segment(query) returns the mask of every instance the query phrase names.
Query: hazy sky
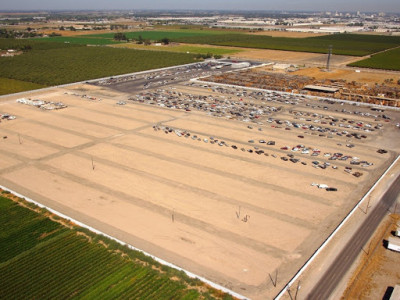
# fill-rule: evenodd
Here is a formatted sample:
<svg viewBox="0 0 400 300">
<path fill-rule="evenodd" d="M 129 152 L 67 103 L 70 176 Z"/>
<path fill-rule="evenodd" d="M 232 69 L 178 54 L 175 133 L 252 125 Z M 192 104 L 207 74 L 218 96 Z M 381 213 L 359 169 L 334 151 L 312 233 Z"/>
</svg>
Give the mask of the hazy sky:
<svg viewBox="0 0 400 300">
<path fill-rule="evenodd" d="M 211 10 L 215 9 L 238 10 L 280 10 L 291 11 L 296 10 L 329 11 L 359 11 L 363 12 L 367 11 L 378 12 L 400 12 L 400 0 L 283 0 L 279 1 L 267 0 L 170 0 L 150 0 L 146 1 L 140 0 L 8 0 L 0 0 L 0 10 L 46 10 L 65 9 L 72 10 L 89 9 L 93 10 L 110 9 L 202 9 Z"/>
</svg>

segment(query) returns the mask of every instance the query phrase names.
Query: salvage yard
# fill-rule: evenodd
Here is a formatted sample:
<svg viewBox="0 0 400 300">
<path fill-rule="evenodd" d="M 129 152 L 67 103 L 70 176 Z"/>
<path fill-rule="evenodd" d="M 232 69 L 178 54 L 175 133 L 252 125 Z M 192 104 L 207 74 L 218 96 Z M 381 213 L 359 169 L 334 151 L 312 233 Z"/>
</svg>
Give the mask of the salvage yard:
<svg viewBox="0 0 400 300">
<path fill-rule="evenodd" d="M 304 263 L 396 157 L 400 130 L 395 126 L 400 116 L 391 110 L 384 111 L 390 120 L 382 117 L 382 113 L 358 106 L 322 102 L 299 96 L 282 96 L 278 93 L 261 96 L 242 89 L 218 89 L 200 84 L 175 83 L 165 87 L 139 90 L 135 93 L 117 92 L 112 84 L 108 86 L 81 84 L 28 93 L 23 97 L 64 103 L 67 108 L 49 111 L 15 102 L 23 96 L 12 95 L 0 99 L 0 111 L 15 115 L 17 119 L 0 121 L 0 184 L 158 257 L 253 299 L 272 298 Z M 276 285 L 269 277 L 277 272 L 279 276 Z M 384 144 L 386 153 L 377 153 Z M 329 192 L 324 186 L 336 189 Z"/>
</svg>

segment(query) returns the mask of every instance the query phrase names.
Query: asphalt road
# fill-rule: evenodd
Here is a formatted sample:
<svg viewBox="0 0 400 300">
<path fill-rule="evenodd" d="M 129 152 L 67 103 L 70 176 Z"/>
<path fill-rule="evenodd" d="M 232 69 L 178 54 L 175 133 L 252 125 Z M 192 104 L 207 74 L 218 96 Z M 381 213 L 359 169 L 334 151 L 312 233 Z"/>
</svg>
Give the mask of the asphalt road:
<svg viewBox="0 0 400 300">
<path fill-rule="evenodd" d="M 173 74 L 173 75 L 160 78 L 148 79 L 143 78 L 121 82 L 114 83 L 107 86 L 108 87 L 121 92 L 128 93 L 135 93 L 141 91 L 145 88 L 147 83 L 149 89 L 158 88 L 164 88 L 170 84 L 177 84 L 188 81 L 190 79 L 186 78 L 180 78 L 180 76 Z M 199 70 L 193 70 L 190 74 L 194 79 L 198 75 L 200 75 L 203 70 L 197 71 Z M 188 74 L 186 76 L 190 77 Z"/>
<path fill-rule="evenodd" d="M 151 89 L 156 88 L 164 88 L 168 85 L 175 84 L 179 84 L 183 82 L 186 82 L 192 78 L 200 77 L 204 72 L 208 72 L 210 74 L 224 72 L 232 70 L 232 67 L 225 67 L 221 69 L 212 69 L 208 66 L 203 68 L 197 69 L 190 69 L 189 68 L 190 72 L 186 72 L 186 70 L 181 70 L 178 65 L 177 70 L 171 69 L 167 71 L 172 75 L 149 79 L 143 78 L 137 78 L 133 80 L 117 82 L 107 85 L 107 87 L 111 88 L 118 91 L 126 93 L 135 93 L 146 89 L 147 88 Z M 159 73 L 163 73 L 161 70 L 158 74 Z"/>
<path fill-rule="evenodd" d="M 314 288 L 308 295 L 306 299 L 314 300 L 315 299 L 328 299 L 331 294 L 339 283 L 342 278 L 353 263 L 368 240 L 374 232 L 391 206 L 392 206 L 399 194 L 400 188 L 400 175 L 398 175 L 396 179 L 383 196 L 377 205 L 373 210 L 368 212 L 368 216 L 360 227 L 350 240 L 347 246 L 342 251 L 335 260 L 324 275 L 323 275 Z"/>
<path fill-rule="evenodd" d="M 180 66 L 176 66 L 176 68 L 170 68 L 167 72 L 172 75 L 149 79 L 143 78 L 139 78 L 132 80 L 120 82 L 116 82 L 112 84 L 106 86 L 121 92 L 132 93 L 136 92 L 141 91 L 145 88 L 153 89 L 154 88 L 162 88 L 168 85 L 175 84 L 179 84 L 183 82 L 186 82 L 192 78 L 201 77 L 204 72 L 208 72 L 207 76 L 224 72 L 238 70 L 242 69 L 235 69 L 230 66 L 225 66 L 220 69 L 214 69 L 210 66 L 206 66 L 202 68 L 196 69 L 197 68 L 189 69 L 183 69 L 182 70 Z M 258 62 L 246 60 L 246 61 L 251 63 L 251 66 L 256 66 L 262 64 Z M 232 63 L 232 60 L 220 60 L 219 63 Z M 156 73 L 162 73 L 165 71 L 159 71 Z M 191 72 L 186 72 L 189 70 Z M 151 70 L 148 72 L 151 73 Z"/>
</svg>

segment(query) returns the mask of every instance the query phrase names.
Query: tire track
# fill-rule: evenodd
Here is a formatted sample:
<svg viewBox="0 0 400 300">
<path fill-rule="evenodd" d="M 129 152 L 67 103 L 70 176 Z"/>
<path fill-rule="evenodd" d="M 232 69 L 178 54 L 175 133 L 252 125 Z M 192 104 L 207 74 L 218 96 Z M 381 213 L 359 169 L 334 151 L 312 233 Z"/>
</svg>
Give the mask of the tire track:
<svg viewBox="0 0 400 300">
<path fill-rule="evenodd" d="M 128 171 L 155 181 L 181 189 L 192 192 L 207 198 L 226 203 L 232 204 L 232 207 L 236 207 L 240 206 L 252 210 L 256 212 L 294 225 L 303 227 L 310 230 L 315 230 L 316 226 L 302 219 L 287 215 L 278 212 L 254 205 L 253 204 L 241 201 L 203 189 L 195 187 L 163 177 L 141 170 L 130 167 L 95 156 L 94 155 L 95 160 L 108 166 Z M 93 158 L 90 154 L 80 152 L 74 154 L 87 159 Z"/>
<path fill-rule="evenodd" d="M 181 222 L 187 225 L 216 236 L 222 239 L 228 240 L 234 243 L 243 245 L 259 252 L 267 254 L 280 259 L 287 253 L 285 250 L 258 241 L 251 238 L 247 237 L 216 227 L 213 225 L 177 212 L 173 215 L 175 216 L 175 221 Z M 137 197 L 126 194 L 121 191 L 114 190 L 105 186 L 62 170 L 45 164 L 37 164 L 37 167 L 50 173 L 57 175 L 74 182 L 91 188 L 111 196 L 116 197 L 126 202 L 159 214 L 168 218 L 171 216 L 171 209 L 163 207 Z"/>
<path fill-rule="evenodd" d="M 315 196 L 302 192 L 291 189 L 287 187 L 285 188 L 274 184 L 263 182 L 258 181 L 250 178 L 246 178 L 238 175 L 215 169 L 202 165 L 184 161 L 179 159 L 170 157 L 139 148 L 122 144 L 116 143 L 111 143 L 112 145 L 117 147 L 123 149 L 165 161 L 175 163 L 173 164 L 182 165 L 191 168 L 195 170 L 201 170 L 212 174 L 217 175 L 228 178 L 251 185 L 267 189 L 281 192 L 288 195 L 297 196 L 307 199 L 316 203 L 323 204 L 329 206 L 333 206 L 330 200 L 323 198 L 319 196 Z"/>
<path fill-rule="evenodd" d="M 180 146 L 204 152 L 210 153 L 215 155 L 224 156 L 237 160 L 243 161 L 254 164 L 259 165 L 263 165 L 269 167 L 278 168 L 289 172 L 293 172 L 293 169 L 289 167 L 277 166 L 273 164 L 269 163 L 265 161 L 259 161 L 249 158 L 240 156 L 233 154 L 224 154 L 211 150 L 206 149 L 192 145 L 185 144 L 181 143 Z M 160 141 L 160 139 L 150 134 L 143 133 L 142 131 L 137 131 L 132 134 L 134 134 L 143 137 L 155 140 L 156 141 Z M 162 139 L 163 142 L 175 145 L 176 141 L 166 139 Z M 323 174 L 319 174 L 318 177 L 328 180 L 332 178 Z M 277 149 L 267 148 L 261 148 L 270 152 L 278 152 Z M 337 182 L 344 184 L 348 184 L 348 181 L 339 179 L 336 179 Z M 314 176 L 314 175 L 306 170 L 302 171 L 305 175 Z M 231 140 L 226 139 L 215 136 L 219 139 L 229 141 Z M 210 135 L 208 134 L 201 134 L 207 137 Z M 239 142 L 236 144 L 244 144 L 243 142 Z M 304 159 L 311 160 L 305 156 Z M 201 133 L 195 132 L 197 135 Z"/>
</svg>

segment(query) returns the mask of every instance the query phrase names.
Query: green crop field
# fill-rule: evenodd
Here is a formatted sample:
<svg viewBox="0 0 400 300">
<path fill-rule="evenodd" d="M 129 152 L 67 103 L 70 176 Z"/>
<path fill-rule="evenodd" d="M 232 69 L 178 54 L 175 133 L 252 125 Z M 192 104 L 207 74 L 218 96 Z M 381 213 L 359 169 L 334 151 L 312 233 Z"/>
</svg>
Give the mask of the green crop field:
<svg viewBox="0 0 400 300">
<path fill-rule="evenodd" d="M 177 29 L 172 31 L 148 31 L 128 32 L 124 32 L 125 36 L 130 39 L 138 39 L 140 35 L 144 39 L 148 39 L 154 41 L 160 40 L 164 38 L 171 39 L 194 36 L 192 37 L 200 36 L 217 35 L 229 33 L 229 32 L 220 31 L 200 30 L 181 30 Z M 57 42 L 69 44 L 88 45 L 104 45 L 124 43 L 126 42 L 115 41 L 114 38 L 115 33 L 106 33 L 102 34 L 92 34 L 86 35 L 66 36 L 62 36 L 50 37 L 35 39 L 39 41 L 44 41 Z"/>
<path fill-rule="evenodd" d="M 243 50 L 235 49 L 231 49 L 214 47 L 198 46 L 183 45 L 179 45 L 170 47 L 178 52 L 186 52 L 198 54 L 203 54 L 210 53 L 214 54 L 219 55 L 231 54 L 240 52 Z"/>
<path fill-rule="evenodd" d="M 44 85 L 28 82 L 17 80 L 5 78 L 0 78 L 0 95 L 3 95 L 13 93 L 22 92 L 22 91 L 38 89 L 46 87 L 45 85 Z"/>
<path fill-rule="evenodd" d="M 349 66 L 360 67 L 379 69 L 393 70 L 400 71 L 400 47 L 395 49 L 390 50 L 380 53 L 376 54 L 371 57 L 370 58 L 349 64 Z"/>
<path fill-rule="evenodd" d="M 184 273 L 162 265 L 141 253 L 130 249 L 104 237 L 78 227 L 70 229 L 59 223 L 49 219 L 45 210 L 36 208 L 31 204 L 21 200 L 15 202 L 7 198 L 0 196 L 0 224 L 1 228 L 0 239 L 0 299 L 7 299 L 233 299 L 228 295 L 224 294 L 205 285 L 198 280 L 189 278 Z M 31 208 L 22 207 L 21 203 Z"/>
<path fill-rule="evenodd" d="M 333 54 L 345 55 L 362 56 L 370 54 L 398 46 L 400 45 L 400 37 L 366 35 L 346 34 L 340 34 L 324 36 L 304 38 L 290 38 L 252 35 L 244 34 L 228 34 L 224 35 L 216 35 L 192 36 L 173 38 L 174 41 L 181 42 L 199 44 L 208 44 L 213 45 L 268 49 L 308 52 L 321 53 L 327 53 L 329 46 L 332 44 Z"/>
<path fill-rule="evenodd" d="M 121 43 L 121 42 L 113 40 L 113 35 L 109 38 L 98 37 L 92 36 L 94 37 L 80 36 L 72 36 L 68 37 L 60 36 L 53 37 L 43 38 L 44 41 L 56 42 L 65 43 L 84 45 L 101 45 L 116 44 Z"/>
<path fill-rule="evenodd" d="M 4 50 L 9 49 L 14 49 L 18 50 L 25 49 L 29 48 L 29 50 L 46 50 L 64 48 L 68 48 L 79 47 L 80 45 L 69 44 L 61 43 L 48 43 L 49 39 L 40 38 L 36 39 L 8 39 L 0 38 L 0 49 Z"/>
<path fill-rule="evenodd" d="M 156 40 L 160 40 L 164 38 L 175 39 L 187 37 L 196 37 L 213 36 L 217 35 L 218 36 L 229 33 L 229 32 L 220 31 L 202 30 L 175 30 L 171 31 L 146 31 L 128 32 L 124 32 L 127 38 L 132 39 L 138 39 L 140 35 L 144 39 Z M 105 33 L 103 34 L 85 35 L 81 37 L 92 38 L 101 38 L 112 39 L 115 33 Z"/>
<path fill-rule="evenodd" d="M 148 50 L 163 51 L 171 52 L 186 53 L 188 52 L 194 54 L 205 54 L 210 53 L 214 55 L 221 55 L 237 53 L 243 51 L 239 49 L 234 49 L 205 46 L 185 45 L 166 45 L 158 46 L 148 45 L 150 46 L 145 45 L 141 45 L 134 43 L 124 43 L 113 46 L 119 48 L 124 48 L 144 50 Z"/>
<path fill-rule="evenodd" d="M 75 47 L 64 47 L 69 44 L 47 42 L 47 44 L 61 45 L 62 47 L 57 49 L 41 50 L 32 50 L 20 55 L 13 57 L 0 57 L 0 77 L 18 80 L 51 86 L 97 78 L 134 72 L 195 62 L 195 58 L 193 54 L 167 52 L 145 51 L 126 49 L 119 49 L 107 47 L 87 47 L 75 45 Z"/>
</svg>

